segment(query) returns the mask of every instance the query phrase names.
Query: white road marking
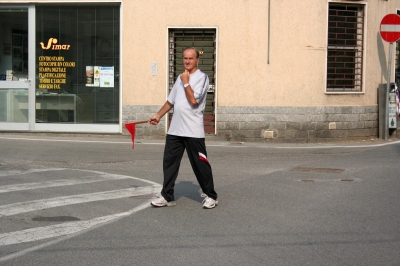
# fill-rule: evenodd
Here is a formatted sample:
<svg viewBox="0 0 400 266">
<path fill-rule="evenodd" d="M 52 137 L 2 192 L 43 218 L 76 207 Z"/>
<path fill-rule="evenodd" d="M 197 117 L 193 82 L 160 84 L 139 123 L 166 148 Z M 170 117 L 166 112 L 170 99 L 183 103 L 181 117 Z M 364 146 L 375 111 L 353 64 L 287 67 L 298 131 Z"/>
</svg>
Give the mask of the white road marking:
<svg viewBox="0 0 400 266">
<path fill-rule="evenodd" d="M 35 241 L 66 235 L 74 234 L 81 231 L 86 230 L 92 227 L 109 222 L 118 218 L 124 217 L 129 215 L 137 211 L 139 209 L 134 209 L 135 211 L 130 210 L 130 211 L 120 213 L 96 218 L 90 220 L 82 221 L 71 222 L 42 227 L 28 229 L 15 232 L 0 234 L 0 246 L 3 246 Z M 139 210 L 151 205 L 146 201 L 146 206 L 142 206 Z"/>
<path fill-rule="evenodd" d="M 46 138 L 47 139 L 29 138 L 24 138 L 6 137 L 0 137 L 0 139 L 20 140 L 38 141 L 42 141 L 51 142 L 49 141 L 56 142 L 67 142 L 86 143 L 101 143 L 124 144 L 128 144 L 132 142 L 130 141 L 126 141 L 122 142 L 118 141 L 102 141 L 84 140 L 65 140 Z M 159 144 L 163 144 L 165 143 L 161 143 Z M 159 143 L 154 143 L 157 144 Z"/>
<path fill-rule="evenodd" d="M 69 186 L 82 184 L 86 184 L 90 183 L 107 181 L 114 180 L 127 179 L 127 177 L 121 176 L 116 176 L 104 175 L 100 176 L 96 175 L 92 176 L 83 177 L 79 179 L 69 179 L 55 180 L 39 182 L 25 183 L 10 185 L 0 186 L 0 193 L 4 193 L 24 190 L 28 190 L 45 188 L 65 186 Z"/>
<path fill-rule="evenodd" d="M 31 169 L 26 171 L 18 170 L 14 170 L 4 171 L 0 172 L 0 176 L 6 176 L 21 175 L 33 173 L 43 172 L 54 171 L 69 170 L 65 168 L 52 168 L 51 170 L 47 169 Z"/>
<path fill-rule="evenodd" d="M 140 187 L 109 191 L 86 194 L 75 195 L 55 198 L 38 200 L 33 201 L 23 202 L 0 206 L 0 217 L 10 216 L 33 211 L 40 210 L 57 207 L 84 203 L 97 201 L 101 201 L 115 199 L 125 198 L 135 196 L 152 194 L 154 191 L 154 186 L 148 186 L 144 187 Z"/>
<path fill-rule="evenodd" d="M 315 149 L 338 148 L 364 148 L 377 147 L 396 144 L 400 142 L 400 140 L 398 141 L 388 142 L 380 144 L 371 144 L 349 145 L 342 145 L 328 144 L 324 145 L 324 144 L 316 146 L 310 146 L 314 144 L 309 144 L 309 146 L 302 146 L 296 145 L 286 146 L 274 147 L 274 145 L 262 144 L 255 146 L 250 147 L 264 148 L 285 149 Z M 29 138 L 4 137 L 0 136 L 0 139 L 20 140 L 35 141 L 43 141 L 50 142 L 48 141 L 59 142 L 64 142 L 87 143 L 94 143 L 117 144 L 131 144 L 131 141 L 126 141 L 122 142 L 118 141 L 109 141 L 75 140 L 71 139 L 69 140 L 65 140 L 46 138 L 47 139 Z M 207 147 L 219 147 L 240 148 L 247 147 L 244 142 L 239 145 L 231 145 L 228 141 L 220 144 L 207 144 Z M 165 145 L 165 142 L 135 142 L 135 145 Z"/>
<path fill-rule="evenodd" d="M 80 222 L 74 222 L 38 228 L 38 232 L 33 229 L 24 230 L 26 234 L 20 234 L 20 232 L 14 232 L 0 235 L 0 243 L 6 243 L 2 246 L 42 240 L 59 236 L 57 239 L 38 245 L 1 257 L 0 258 L 0 262 L 2 262 L 20 257 L 35 251 L 58 243 L 65 240 L 79 235 L 99 227 L 116 221 L 122 218 L 135 213 L 146 208 L 150 207 L 150 200 L 126 212 L 108 216 L 100 217 L 90 220 L 83 224 Z M 51 232 L 54 232 L 51 236 L 49 235 Z"/>
<path fill-rule="evenodd" d="M 271 148 L 280 149 L 318 149 L 337 148 L 365 148 L 380 147 L 400 143 L 400 140 L 396 141 L 378 144 L 372 144 L 364 145 L 366 144 L 354 145 L 331 145 L 331 144 L 316 146 L 292 146 L 284 147 L 286 146 L 280 147 L 273 147 Z"/>
<path fill-rule="evenodd" d="M 0 262 L 5 261 L 19 257 L 39 249 L 56 244 L 66 239 L 82 234 L 100 226 L 111 223 L 119 219 L 135 213 L 146 208 L 150 207 L 150 200 L 147 201 L 128 211 L 96 218 L 89 220 L 64 223 L 48 226 L 28 229 L 0 234 L 0 246 L 5 246 L 42 240 L 53 238 L 57 238 L 48 242 L 15 252 L 6 256 L 0 257 Z M 102 179 L 118 179 L 127 178 L 150 184 L 151 186 L 133 188 L 86 194 L 49 199 L 19 203 L 2 206 L 0 206 L 0 211 L 7 216 L 23 212 L 37 210 L 41 205 L 40 209 L 101 200 L 115 199 L 134 196 L 154 194 L 159 191 L 162 185 L 151 181 L 134 177 L 120 175 L 108 174 L 99 171 L 95 171 L 75 169 L 45 169 L 37 170 L 33 169 L 25 172 L 7 171 L 10 175 L 59 170 L 80 171 L 98 174 Z M 7 209 L 11 210 L 8 213 Z"/>
</svg>

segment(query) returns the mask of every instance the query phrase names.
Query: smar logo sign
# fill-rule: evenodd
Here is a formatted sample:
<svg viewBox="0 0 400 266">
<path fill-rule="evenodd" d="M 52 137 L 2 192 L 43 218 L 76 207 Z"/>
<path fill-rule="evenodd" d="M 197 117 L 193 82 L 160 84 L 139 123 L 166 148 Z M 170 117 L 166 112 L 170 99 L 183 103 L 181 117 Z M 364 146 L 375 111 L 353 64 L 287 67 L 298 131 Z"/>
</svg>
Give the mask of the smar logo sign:
<svg viewBox="0 0 400 266">
<path fill-rule="evenodd" d="M 69 50 L 70 46 L 69 44 L 57 44 L 58 42 L 59 41 L 55 38 L 51 38 L 48 40 L 47 47 L 46 45 L 45 47 L 43 42 L 40 42 L 41 48 L 44 50 Z"/>
</svg>

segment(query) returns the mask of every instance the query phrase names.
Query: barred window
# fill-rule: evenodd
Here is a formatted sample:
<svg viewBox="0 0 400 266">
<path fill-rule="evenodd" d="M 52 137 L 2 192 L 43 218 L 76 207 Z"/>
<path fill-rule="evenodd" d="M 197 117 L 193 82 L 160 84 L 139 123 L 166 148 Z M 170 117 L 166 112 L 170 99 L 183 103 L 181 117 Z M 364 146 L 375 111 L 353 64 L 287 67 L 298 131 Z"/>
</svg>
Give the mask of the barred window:
<svg viewBox="0 0 400 266">
<path fill-rule="evenodd" d="M 337 3 L 329 3 L 328 35 L 327 70 L 327 92 L 361 92 L 363 88 L 363 56 L 364 24 L 364 5 L 360 5 Z"/>
</svg>

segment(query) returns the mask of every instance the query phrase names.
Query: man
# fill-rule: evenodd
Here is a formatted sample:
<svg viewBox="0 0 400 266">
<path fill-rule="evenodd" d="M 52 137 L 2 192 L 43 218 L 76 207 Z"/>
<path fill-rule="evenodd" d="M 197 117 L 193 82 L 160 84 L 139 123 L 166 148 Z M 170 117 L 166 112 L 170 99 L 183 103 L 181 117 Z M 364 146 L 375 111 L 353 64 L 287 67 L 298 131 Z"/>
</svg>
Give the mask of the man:
<svg viewBox="0 0 400 266">
<path fill-rule="evenodd" d="M 160 120 L 170 109 L 175 108 L 166 139 L 163 163 L 164 182 L 160 197 L 152 201 L 150 204 L 156 207 L 175 206 L 174 195 L 174 190 L 175 182 L 177 178 L 180 164 L 185 148 L 187 153 L 195 175 L 204 194 L 203 207 L 207 209 L 215 208 L 218 203 L 213 181 L 212 170 L 207 158 L 203 120 L 203 116 L 209 84 L 209 80 L 207 75 L 198 69 L 199 53 L 195 48 L 191 47 L 183 50 L 183 62 L 185 70 L 177 79 L 164 105 L 155 115 L 150 118 L 150 123 L 154 125 L 158 124 Z"/>
</svg>

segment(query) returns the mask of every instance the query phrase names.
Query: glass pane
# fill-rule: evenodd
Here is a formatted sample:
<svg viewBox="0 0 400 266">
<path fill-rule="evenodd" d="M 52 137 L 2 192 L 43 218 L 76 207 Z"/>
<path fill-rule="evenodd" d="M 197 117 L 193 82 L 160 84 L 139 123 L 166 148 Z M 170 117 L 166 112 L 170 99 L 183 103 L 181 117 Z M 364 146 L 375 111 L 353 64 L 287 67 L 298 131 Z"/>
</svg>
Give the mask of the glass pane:
<svg viewBox="0 0 400 266">
<path fill-rule="evenodd" d="M 36 9 L 37 28 L 36 33 L 37 42 L 41 44 L 37 46 L 37 94 L 36 117 L 38 122 L 49 123 L 104 123 L 119 124 L 119 15 L 120 7 L 116 4 L 109 5 L 64 5 L 60 6 L 50 5 L 38 5 Z"/>
<path fill-rule="evenodd" d="M 6 80 L 11 81 L 28 79 L 28 34 L 27 36 L 28 29 L 28 14 L 27 9 L 6 8 L 0 8 L 0 34 L 1 38 L 0 45 L 1 56 L 0 65 L 0 81 Z"/>
<path fill-rule="evenodd" d="M 25 89 L 2 89 L 0 92 L 0 122 L 17 122 L 28 123 L 28 91 Z"/>
</svg>

